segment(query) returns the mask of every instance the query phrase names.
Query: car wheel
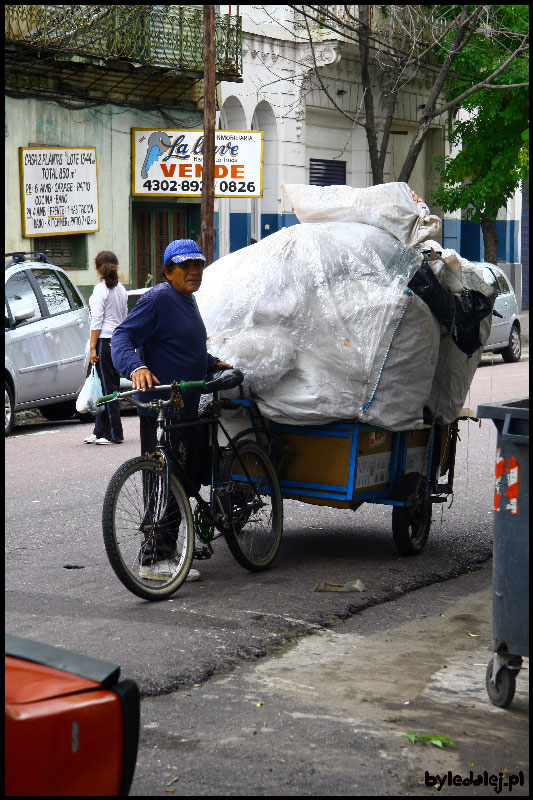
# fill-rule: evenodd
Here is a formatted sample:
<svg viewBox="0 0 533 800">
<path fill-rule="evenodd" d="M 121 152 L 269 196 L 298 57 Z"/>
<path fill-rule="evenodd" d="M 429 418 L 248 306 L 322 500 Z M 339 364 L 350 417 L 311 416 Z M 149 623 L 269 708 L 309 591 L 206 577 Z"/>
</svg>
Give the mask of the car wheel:
<svg viewBox="0 0 533 800">
<path fill-rule="evenodd" d="M 512 326 L 510 334 L 508 347 L 501 351 L 502 358 L 507 362 L 519 362 L 521 355 L 521 341 L 520 330 L 516 324 Z"/>
<path fill-rule="evenodd" d="M 13 394 L 9 385 L 6 380 L 5 385 L 5 436 L 9 436 L 11 434 L 14 424 L 15 415 Z"/>
<path fill-rule="evenodd" d="M 47 420 L 52 421 L 64 420 L 72 418 L 76 412 L 75 401 L 67 401 L 39 407 L 39 411 Z"/>
</svg>

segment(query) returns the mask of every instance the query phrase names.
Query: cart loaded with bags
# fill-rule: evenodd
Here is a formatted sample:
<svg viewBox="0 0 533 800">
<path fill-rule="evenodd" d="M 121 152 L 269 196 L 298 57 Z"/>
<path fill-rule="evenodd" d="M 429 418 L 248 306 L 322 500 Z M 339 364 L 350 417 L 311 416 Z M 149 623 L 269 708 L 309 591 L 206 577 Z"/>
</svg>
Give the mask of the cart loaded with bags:
<svg viewBox="0 0 533 800">
<path fill-rule="evenodd" d="M 432 503 L 444 503 L 452 492 L 459 421 L 475 414 L 463 407 L 490 330 L 495 291 L 483 281 L 480 271 L 454 251 L 444 249 L 436 240 L 441 222 L 405 184 L 393 183 L 363 189 L 293 185 L 283 187 L 301 224 L 283 228 L 251 246 L 221 258 L 207 269 L 197 299 L 207 329 L 209 350 L 245 372 L 245 384 L 229 394 L 223 421 L 232 435 L 249 437 L 250 429 L 268 450 L 277 469 L 283 497 L 313 504 L 356 510 L 363 502 L 391 505 L 394 543 L 402 555 L 421 553 L 430 532 Z"/>
</svg>

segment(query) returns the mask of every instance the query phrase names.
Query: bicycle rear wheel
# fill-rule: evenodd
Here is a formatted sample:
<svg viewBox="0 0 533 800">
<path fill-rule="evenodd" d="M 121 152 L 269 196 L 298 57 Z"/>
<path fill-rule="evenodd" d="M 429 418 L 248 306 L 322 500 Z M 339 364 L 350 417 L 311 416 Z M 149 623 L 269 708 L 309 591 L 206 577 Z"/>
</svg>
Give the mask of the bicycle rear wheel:
<svg viewBox="0 0 533 800">
<path fill-rule="evenodd" d="M 224 534 L 231 553 L 242 566 L 251 571 L 259 571 L 267 568 L 272 562 L 277 554 L 281 541 L 283 522 L 283 510 L 280 486 L 273 465 L 265 452 L 252 441 L 244 441 L 236 445 L 240 460 L 231 448 L 227 448 L 223 456 L 221 471 L 222 483 L 231 487 L 221 498 L 224 510 L 228 518 L 228 524 Z"/>
<path fill-rule="evenodd" d="M 126 461 L 111 478 L 104 500 L 102 519 L 104 543 L 110 563 L 115 573 L 124 586 L 135 595 L 148 600 L 161 600 L 167 598 L 177 590 L 185 580 L 191 565 L 194 547 L 193 521 L 188 497 L 180 482 L 172 474 L 167 486 L 167 477 L 159 460 L 143 456 Z M 165 541 L 165 555 L 161 555 L 161 544 L 163 537 Z"/>
</svg>

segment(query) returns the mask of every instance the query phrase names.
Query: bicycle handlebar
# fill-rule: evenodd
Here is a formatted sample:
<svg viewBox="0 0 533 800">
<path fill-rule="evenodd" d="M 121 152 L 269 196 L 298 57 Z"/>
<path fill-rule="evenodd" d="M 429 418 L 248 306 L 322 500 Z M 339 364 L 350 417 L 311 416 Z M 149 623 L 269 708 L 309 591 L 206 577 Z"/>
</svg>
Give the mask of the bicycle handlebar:
<svg viewBox="0 0 533 800">
<path fill-rule="evenodd" d="M 244 379 L 243 373 L 236 368 L 215 373 L 210 379 L 188 381 L 182 380 L 169 385 L 154 385 L 147 391 L 167 391 L 175 389 L 179 391 L 199 390 L 203 393 L 209 393 L 233 388 L 241 384 Z M 168 401 L 151 401 L 145 403 L 133 397 L 144 390 L 133 389 L 122 393 L 117 391 L 99 398 L 91 398 L 87 404 L 87 410 L 94 414 L 102 413 L 104 404 L 120 399 L 132 397 L 134 403 L 141 407 L 150 408 L 154 402 L 157 402 L 157 407 L 167 407 L 172 401 L 172 396 Z"/>
<path fill-rule="evenodd" d="M 109 402 L 129 397 L 133 398 L 133 402 L 137 405 L 148 407 L 151 403 L 144 403 L 132 397 L 140 393 L 144 390 L 134 389 L 123 392 L 116 391 L 108 395 L 97 398 L 95 402 L 90 403 L 91 409 L 88 403 L 88 409 L 94 413 L 96 409 Z M 207 380 L 191 381 L 186 381 L 182 380 L 177 385 L 180 391 L 197 390 L 203 390 L 206 388 Z M 172 390 L 173 386 L 172 384 L 169 385 L 154 385 L 147 391 L 167 391 Z M 167 405 L 171 404 L 172 398 L 167 401 L 162 401 Z"/>
</svg>

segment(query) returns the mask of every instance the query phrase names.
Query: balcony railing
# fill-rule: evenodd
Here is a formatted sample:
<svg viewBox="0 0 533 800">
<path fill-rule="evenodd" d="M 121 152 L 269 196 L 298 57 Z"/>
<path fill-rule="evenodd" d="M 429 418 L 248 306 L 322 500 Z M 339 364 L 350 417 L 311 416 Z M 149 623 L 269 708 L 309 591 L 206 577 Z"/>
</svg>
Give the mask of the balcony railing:
<svg viewBox="0 0 533 800">
<path fill-rule="evenodd" d="M 184 73 L 203 73 L 203 14 L 201 9 L 189 6 L 120 5 L 108 6 L 7 5 L 5 9 L 5 39 L 7 43 L 25 45 L 31 49 L 54 51 L 105 60 L 127 59 L 143 66 L 173 68 Z M 216 54 L 216 73 L 221 78 L 236 78 L 242 74 L 242 39 L 241 22 L 238 16 L 217 16 L 215 20 Z"/>
</svg>

